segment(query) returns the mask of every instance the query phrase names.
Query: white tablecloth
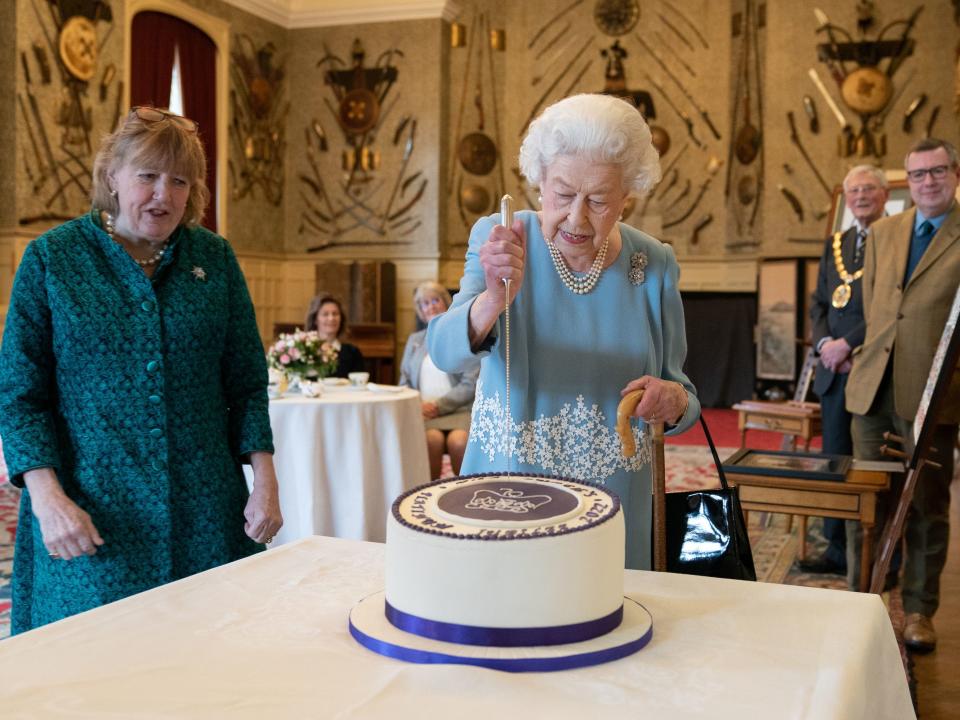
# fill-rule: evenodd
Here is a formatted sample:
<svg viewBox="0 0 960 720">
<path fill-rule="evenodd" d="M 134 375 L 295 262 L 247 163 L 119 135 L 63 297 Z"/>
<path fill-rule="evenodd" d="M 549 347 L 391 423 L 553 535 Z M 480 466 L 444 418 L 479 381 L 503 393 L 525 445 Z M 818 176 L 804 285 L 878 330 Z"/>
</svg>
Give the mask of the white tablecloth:
<svg viewBox="0 0 960 720">
<path fill-rule="evenodd" d="M 382 657 L 358 645 L 348 633 L 347 614 L 357 600 L 382 588 L 383 545 L 314 536 L 0 642 L 0 710 L 4 717 L 46 717 L 308 718 L 368 719 L 383 718 L 571 718 L 597 720 L 608 718 L 690 718 L 850 720 L 902 720 L 914 717 L 897 645 L 882 601 L 875 595 L 627 570 L 625 592 L 646 606 L 655 620 L 653 641 L 635 655 L 605 665 L 563 672 L 516 674 L 456 665 L 414 665 Z"/>
<path fill-rule="evenodd" d="M 394 499 L 404 491 L 431 480 L 419 392 L 404 388 L 395 393 L 345 389 L 326 390 L 321 398 L 287 397 L 270 401 L 270 414 L 275 446 L 275 462 L 279 484 L 284 525 L 272 544 L 279 545 L 315 534 L 383 542 L 387 514 Z M 248 466 L 247 471 L 248 484 L 253 478 Z"/>
</svg>

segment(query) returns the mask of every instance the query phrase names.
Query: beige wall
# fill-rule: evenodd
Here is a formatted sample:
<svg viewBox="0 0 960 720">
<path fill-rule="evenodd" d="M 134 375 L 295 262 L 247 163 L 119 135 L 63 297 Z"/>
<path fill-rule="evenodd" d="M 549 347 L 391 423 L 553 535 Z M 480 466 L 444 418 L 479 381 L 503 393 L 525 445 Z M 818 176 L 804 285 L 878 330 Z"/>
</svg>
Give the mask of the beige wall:
<svg viewBox="0 0 960 720">
<path fill-rule="evenodd" d="M 605 61 L 599 52 L 613 42 L 593 24 L 593 3 L 581 3 L 550 28 L 532 49 L 529 41 L 562 5 L 550 0 L 508 3 L 503 0 L 461 0 L 459 21 L 474 29 L 467 48 L 449 48 L 447 23 L 439 19 L 288 30 L 219 0 L 190 0 L 189 7 L 229 23 L 231 44 L 239 32 L 250 36 L 258 47 L 270 41 L 287 60 L 285 96 L 291 103 L 284 127 L 286 142 L 284 201 L 275 206 L 257 192 L 242 199 L 227 198 L 228 234 L 250 278 L 264 339 L 269 339 L 274 321 L 297 322 L 311 293 L 314 262 L 353 258 L 388 259 L 398 264 L 399 347 L 413 324 L 411 293 L 418 281 L 437 278 L 450 287 L 459 282 L 468 228 L 478 215 L 460 216 L 457 180 L 482 185 L 493 202 L 506 188 L 522 207 L 538 193 L 522 186 L 513 175 L 523 126 L 542 96 L 544 107 L 566 90 L 593 92 L 603 88 Z M 793 111 L 805 146 L 829 184 L 839 182 L 848 166 L 864 159 L 837 156 L 837 125 L 805 72 L 812 66 L 829 78 L 816 57 L 814 6 L 822 6 L 839 27 L 855 27 L 853 2 L 766 2 L 767 26 L 757 34 L 762 48 L 763 154 L 751 166 L 735 168 L 738 173 L 763 171 L 764 188 L 755 226 L 750 232 L 736 226 L 735 196 L 725 197 L 723 166 L 691 219 L 664 233 L 660 223 L 680 210 L 653 200 L 642 218 L 637 211 L 629 221 L 673 243 L 683 265 L 682 281 L 685 288 L 742 290 L 752 286 L 753 263 L 761 257 L 819 255 L 826 222 L 810 213 L 829 201 L 789 138 L 785 112 Z M 336 104 L 317 64 L 327 49 L 349 63 L 353 39 L 362 39 L 368 66 L 391 47 L 404 53 L 393 60 L 400 74 L 387 102 L 397 101 L 373 138 L 383 163 L 371 182 L 381 189 L 365 203 L 381 208 L 397 181 L 418 172 L 428 185 L 413 214 L 420 225 L 408 238 L 360 227 L 324 239 L 299 226 L 310 191 L 299 176 L 310 169 L 302 139 L 317 118 L 330 140 L 328 153 L 317 153 L 318 168 L 336 203 L 346 203 L 340 161 L 346 142 L 326 103 Z M 712 155 L 726 163 L 732 135 L 732 97 L 739 44 L 730 37 L 731 14 L 744 9 L 746 0 L 688 0 L 677 5 L 703 32 L 711 48 L 686 51 L 657 18 L 670 15 L 667 0 L 642 2 L 639 26 L 621 38 L 629 87 L 651 89 L 657 106 L 657 122 L 670 133 L 674 149 L 663 158 L 668 163 L 685 142 L 686 128 L 644 76 L 650 74 L 692 118 L 706 149 L 689 148 L 676 166 L 693 187 L 689 200 L 706 177 L 704 168 Z M 31 44 L 46 44 L 34 11 L 35 0 L 0 2 L 0 98 L 0 142 L 6 150 L 0 157 L 0 245 L 0 315 L 7 301 L 17 248 L 57 220 L 20 226 L 19 219 L 47 212 L 68 216 L 85 212 L 90 201 L 71 184 L 65 205 L 45 206 L 53 187 L 50 177 L 36 193 L 25 169 L 35 161 L 15 95 L 28 96 L 18 54 L 27 52 L 33 81 L 29 88 L 40 106 L 49 138 L 57 145 L 60 132 L 55 122 L 62 91 L 54 64 L 54 82 L 41 86 Z M 895 86 L 913 78 L 890 112 L 884 128 L 888 152 L 881 162 L 887 168 L 900 168 L 904 151 L 921 133 L 934 106 L 942 107 L 935 134 L 958 142 L 951 54 L 958 32 L 948 3 L 928 4 L 913 33 L 918 48 L 895 75 Z M 485 131 L 500 148 L 504 168 L 481 178 L 464 175 L 454 155 L 461 136 L 479 128 L 474 98 L 478 80 L 485 113 Z M 126 22 L 124 2 L 114 1 L 114 28 L 103 49 L 98 72 L 86 99 L 93 115 L 93 145 L 114 119 L 116 80 L 101 103 L 96 88 L 103 66 L 114 61 L 123 79 L 122 51 Z M 657 50 L 665 43 L 675 47 L 696 73 L 695 79 L 664 56 L 720 130 L 722 140 L 714 141 L 692 108 L 640 46 L 637 31 Z M 407 115 L 419 123 L 414 150 L 401 177 L 404 138 L 393 144 L 396 126 Z M 506 29 L 506 51 L 476 55 L 478 42 L 487 43 L 478 19 L 483 12 L 489 28 Z M 545 66 L 558 50 L 537 57 L 545 42 L 569 23 L 570 45 L 550 69 Z M 908 135 L 900 127 L 904 108 L 922 91 L 930 98 Z M 908 13 L 899 2 L 876 0 L 878 28 Z M 805 221 L 799 223 L 775 186 L 782 181 L 804 201 Z M 821 133 L 811 134 L 800 101 L 805 93 L 814 98 L 820 115 Z M 549 93 L 543 94 L 580 46 L 593 35 L 593 44 Z M 694 246 L 690 241 L 692 223 L 709 212 L 714 219 Z M 577 83 L 571 81 L 588 60 L 593 62 Z M 232 141 L 225 150 L 235 160 L 240 149 Z M 308 255 L 306 249 L 327 242 L 325 249 Z M 784 162 L 794 167 L 794 177 L 784 176 Z M 81 158 L 92 166 L 92 153 Z"/>
</svg>

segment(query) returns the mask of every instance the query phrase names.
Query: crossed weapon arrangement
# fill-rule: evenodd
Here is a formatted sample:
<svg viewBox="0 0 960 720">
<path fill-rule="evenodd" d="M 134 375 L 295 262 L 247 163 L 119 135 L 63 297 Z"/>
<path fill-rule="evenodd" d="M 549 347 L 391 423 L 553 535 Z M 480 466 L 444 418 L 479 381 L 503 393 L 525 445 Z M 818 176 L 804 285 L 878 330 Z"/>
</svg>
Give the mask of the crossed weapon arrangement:
<svg viewBox="0 0 960 720">
<path fill-rule="evenodd" d="M 344 235 L 359 228 L 371 231 L 378 238 L 392 238 L 381 242 L 392 244 L 410 244 L 413 240 L 406 239 L 423 224 L 412 211 L 424 194 L 428 181 L 419 170 L 407 175 L 416 142 L 417 120 L 408 114 L 400 119 L 393 132 L 392 146 L 404 148 L 385 203 L 380 198 L 388 183 L 376 175 L 380 165 L 380 153 L 373 146 L 379 130 L 396 104 L 397 98 L 384 107 L 384 102 L 398 74 L 392 62 L 394 56 L 403 56 L 401 51 L 394 49 L 383 52 L 372 69 L 363 66 L 363 52 L 358 40 L 354 42 L 352 70 L 328 70 L 325 81 L 333 88 L 338 104 L 336 109 L 327 97 L 324 102 L 343 132 L 349 149 L 343 151 L 342 164 L 345 176 L 333 184 L 326 182 L 330 175 L 321 170 L 320 156 L 330 151 L 330 142 L 321 121 L 314 119 L 305 131 L 305 155 L 309 171 L 297 174 L 302 184 L 300 196 L 304 203 L 299 232 L 319 235 L 324 239 L 318 244 L 307 248 L 308 252 L 322 251 L 332 246 L 367 245 L 369 240 L 342 241 Z M 343 61 L 326 50 L 326 54 L 316 65 L 344 66 Z"/>
</svg>

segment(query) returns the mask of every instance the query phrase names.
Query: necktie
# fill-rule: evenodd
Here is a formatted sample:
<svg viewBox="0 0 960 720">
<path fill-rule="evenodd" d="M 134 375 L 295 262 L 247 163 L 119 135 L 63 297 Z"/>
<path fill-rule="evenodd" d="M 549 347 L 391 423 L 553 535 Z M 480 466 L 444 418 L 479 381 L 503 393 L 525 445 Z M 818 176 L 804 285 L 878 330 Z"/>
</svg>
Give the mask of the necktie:
<svg viewBox="0 0 960 720">
<path fill-rule="evenodd" d="M 859 268 L 862 263 L 865 246 L 865 240 L 867 235 L 867 231 L 863 229 L 859 229 L 857 236 L 853 263 L 855 269 Z"/>
<path fill-rule="evenodd" d="M 934 226 L 930 222 L 925 220 L 915 232 L 911 241 L 908 261 L 906 273 L 904 279 L 904 285 L 908 281 L 930 243 L 935 233 Z"/>
</svg>

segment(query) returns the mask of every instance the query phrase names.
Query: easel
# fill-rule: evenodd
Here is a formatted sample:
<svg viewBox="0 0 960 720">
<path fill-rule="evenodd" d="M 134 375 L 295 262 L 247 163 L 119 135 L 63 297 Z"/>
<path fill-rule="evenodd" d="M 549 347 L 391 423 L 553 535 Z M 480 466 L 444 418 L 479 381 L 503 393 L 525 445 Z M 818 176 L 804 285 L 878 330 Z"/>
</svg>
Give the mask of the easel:
<svg viewBox="0 0 960 720">
<path fill-rule="evenodd" d="M 915 446 L 895 511 L 887 521 L 880 539 L 880 550 L 873 565 L 870 592 L 881 593 L 896 545 L 900 542 L 907 513 L 911 504 L 918 479 L 926 466 L 940 468 L 939 464 L 927 458 L 931 450 L 930 443 L 960 356 L 960 332 L 957 328 L 960 311 L 960 288 L 959 286 L 929 373 L 925 390 L 914 421 Z M 886 454 L 907 458 L 903 452 L 886 448 Z M 903 443 L 904 439 L 887 434 L 884 439 Z"/>
</svg>

